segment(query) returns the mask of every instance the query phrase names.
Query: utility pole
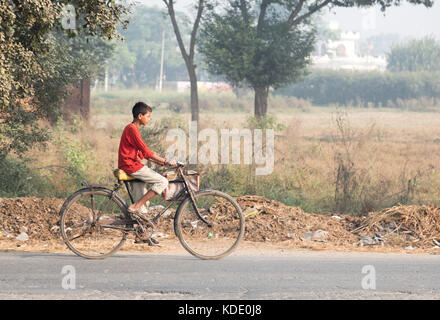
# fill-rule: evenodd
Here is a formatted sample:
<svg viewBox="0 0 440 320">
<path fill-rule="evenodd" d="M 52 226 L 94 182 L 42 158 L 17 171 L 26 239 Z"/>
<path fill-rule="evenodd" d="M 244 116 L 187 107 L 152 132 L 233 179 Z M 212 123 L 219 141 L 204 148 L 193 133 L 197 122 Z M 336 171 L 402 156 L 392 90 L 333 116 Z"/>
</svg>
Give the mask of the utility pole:
<svg viewBox="0 0 440 320">
<path fill-rule="evenodd" d="M 162 34 L 162 44 L 161 57 L 160 72 L 159 87 L 159 91 L 162 92 L 163 84 L 163 74 L 164 58 L 164 54 L 165 36 L 165 31 L 163 31 Z"/>
<path fill-rule="evenodd" d="M 108 68 L 106 65 L 105 71 L 104 86 L 104 91 L 107 92 L 108 92 L 108 81 L 109 83 L 108 79 L 109 81 L 108 76 Z"/>
</svg>

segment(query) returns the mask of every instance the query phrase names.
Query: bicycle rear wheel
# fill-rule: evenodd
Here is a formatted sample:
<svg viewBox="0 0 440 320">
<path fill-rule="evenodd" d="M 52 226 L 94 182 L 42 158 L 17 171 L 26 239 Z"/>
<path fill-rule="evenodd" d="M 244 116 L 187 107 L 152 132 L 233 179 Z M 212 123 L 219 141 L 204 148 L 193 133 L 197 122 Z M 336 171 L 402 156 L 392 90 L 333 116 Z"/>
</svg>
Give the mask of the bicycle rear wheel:
<svg viewBox="0 0 440 320">
<path fill-rule="evenodd" d="M 123 201 L 116 195 L 112 197 L 112 190 L 100 187 L 94 188 L 87 188 L 79 190 L 70 196 L 63 205 L 60 211 L 61 218 L 60 223 L 61 236 L 66 244 L 75 254 L 88 259 L 103 259 L 115 253 L 125 242 L 127 233 L 123 230 L 125 218 Z"/>
<path fill-rule="evenodd" d="M 218 259 L 230 254 L 234 251 L 242 238 L 245 230 L 244 219 L 241 209 L 235 200 L 228 195 L 219 191 L 212 190 L 197 192 L 195 196 L 198 210 L 203 220 L 198 217 L 190 197 L 186 198 L 179 207 L 176 213 L 174 224 L 175 232 L 184 248 L 193 255 L 201 259 Z"/>
</svg>

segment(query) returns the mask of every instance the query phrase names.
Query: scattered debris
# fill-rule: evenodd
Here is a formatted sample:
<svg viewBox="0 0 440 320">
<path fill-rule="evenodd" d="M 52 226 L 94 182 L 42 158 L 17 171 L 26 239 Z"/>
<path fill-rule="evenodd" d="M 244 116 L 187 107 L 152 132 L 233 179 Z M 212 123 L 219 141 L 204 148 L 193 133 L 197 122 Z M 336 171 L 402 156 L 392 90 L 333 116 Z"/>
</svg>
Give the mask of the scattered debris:
<svg viewBox="0 0 440 320">
<path fill-rule="evenodd" d="M 334 243 L 338 245 L 342 245 L 356 241 L 358 237 L 349 231 L 352 226 L 352 217 L 343 217 L 343 220 L 333 219 L 328 215 L 306 213 L 300 208 L 287 206 L 277 201 L 258 196 L 244 196 L 235 198 L 246 216 L 246 225 L 245 240 L 265 242 L 269 240 L 275 242 L 291 240 L 296 241 L 301 241 L 300 235 L 304 235 L 309 232 L 314 232 L 320 229 L 328 232 L 325 237 L 325 241 Z M 353 225 L 358 227 L 358 224 Z"/>
<path fill-rule="evenodd" d="M 367 236 L 361 236 L 359 237 L 359 241 L 354 244 L 355 245 L 365 246 L 381 244 L 383 247 L 384 241 L 384 239 L 379 235 L 377 235 L 373 237 Z"/>
<path fill-rule="evenodd" d="M 25 241 L 29 240 L 29 237 L 27 233 L 23 232 L 22 232 L 14 239 L 21 241 Z"/>
<path fill-rule="evenodd" d="M 257 196 L 244 196 L 236 198 L 246 218 L 246 229 L 244 240 L 259 242 L 277 242 L 288 241 L 293 245 L 301 246 L 304 241 L 330 244 L 335 247 L 348 248 L 353 245 L 366 246 L 385 245 L 410 250 L 420 248 L 432 249 L 440 247 L 440 208 L 432 206 L 397 206 L 376 212 L 371 212 L 364 217 L 356 217 L 340 214 L 316 214 L 303 212 L 302 208 L 287 206 L 280 202 Z M 39 241 L 59 240 L 59 211 L 64 201 L 63 199 L 28 197 L 24 198 L 0 198 L 0 241 L 20 240 L 17 244 L 24 246 L 23 242 L 28 240 Z M 175 209 L 169 208 L 158 221 L 154 231 L 157 237 L 174 238 L 174 221 Z M 151 207 L 151 218 L 165 208 L 159 205 Z"/>
<path fill-rule="evenodd" d="M 152 237 L 157 238 L 169 238 L 169 235 L 165 234 L 161 232 L 154 232 L 152 235 Z"/>
<path fill-rule="evenodd" d="M 3 237 L 9 238 L 13 237 L 11 234 L 3 230 L 1 231 L 0 232 L 0 238 Z"/>
<path fill-rule="evenodd" d="M 247 208 L 243 213 L 244 217 L 246 218 L 259 213 L 257 209 L 253 208 Z"/>
<path fill-rule="evenodd" d="M 169 209 L 165 211 L 162 216 L 165 217 L 171 217 L 171 218 L 175 215 L 172 215 L 176 212 L 170 209 Z"/>
<path fill-rule="evenodd" d="M 425 206 L 396 206 L 377 212 L 370 212 L 358 227 L 352 231 L 353 233 L 372 234 L 380 234 L 386 237 L 392 236 L 398 239 L 402 246 L 413 245 L 417 245 L 417 247 L 423 247 L 433 242 L 438 245 L 434 240 L 440 239 L 440 207 Z"/>
<path fill-rule="evenodd" d="M 306 233 L 302 238 L 301 236 L 301 240 L 306 241 L 313 241 L 324 242 L 327 240 L 328 236 L 328 232 L 323 230 L 317 230 L 315 231 Z"/>
<path fill-rule="evenodd" d="M 12 240 L 22 232 L 26 233 L 30 239 L 46 241 L 47 240 L 58 239 L 58 236 L 51 232 L 51 228 L 59 223 L 60 218 L 58 212 L 64 202 L 64 199 L 50 198 L 23 197 L 25 198 L 1 198 L 0 207 L 0 226 L 3 234 L 9 234 Z"/>
</svg>

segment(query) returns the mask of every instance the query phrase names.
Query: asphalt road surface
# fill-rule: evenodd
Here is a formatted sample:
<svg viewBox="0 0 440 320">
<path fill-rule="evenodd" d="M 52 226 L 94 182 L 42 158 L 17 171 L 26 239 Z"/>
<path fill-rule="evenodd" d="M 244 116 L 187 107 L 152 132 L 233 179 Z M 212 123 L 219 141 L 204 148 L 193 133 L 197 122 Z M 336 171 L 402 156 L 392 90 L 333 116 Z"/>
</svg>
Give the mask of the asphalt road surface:
<svg viewBox="0 0 440 320">
<path fill-rule="evenodd" d="M 205 299 L 358 299 L 440 299 L 440 256 L 419 254 L 344 253 L 320 252 L 296 252 L 269 254 L 253 254 L 237 253 L 217 261 L 201 261 L 187 254 L 181 255 L 161 255 L 120 253 L 103 260 L 87 260 L 71 254 L 25 253 L 10 253 L 2 252 L 0 256 L 0 299 L 182 299 L 186 300 Z"/>
</svg>

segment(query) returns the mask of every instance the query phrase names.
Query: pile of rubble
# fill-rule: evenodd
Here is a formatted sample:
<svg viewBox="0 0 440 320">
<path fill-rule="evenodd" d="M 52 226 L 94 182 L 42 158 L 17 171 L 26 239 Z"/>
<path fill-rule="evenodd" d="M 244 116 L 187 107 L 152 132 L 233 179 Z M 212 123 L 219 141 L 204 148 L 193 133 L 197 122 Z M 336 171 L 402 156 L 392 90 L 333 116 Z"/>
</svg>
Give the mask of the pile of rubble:
<svg viewBox="0 0 440 320">
<path fill-rule="evenodd" d="M 19 237 L 18 240 L 32 239 L 45 241 L 59 238 L 59 212 L 64 200 L 53 198 L 46 198 L 27 197 L 23 198 L 0 198 L 0 240 L 6 238 L 14 238 Z"/>
<path fill-rule="evenodd" d="M 236 198 L 246 217 L 246 229 L 245 240 L 254 241 L 267 241 L 276 242 L 294 239 L 305 241 L 331 242 L 335 244 L 349 244 L 357 241 L 357 237 L 349 231 L 355 224 L 355 218 L 348 216 L 342 216 L 305 213 L 301 208 L 287 206 L 279 202 L 262 197 L 256 196 L 244 196 Z"/>
<path fill-rule="evenodd" d="M 306 213 L 299 208 L 287 206 L 279 202 L 256 196 L 244 196 L 236 198 L 246 217 L 246 227 L 245 240 L 257 242 L 274 242 L 291 241 L 292 245 L 300 243 L 326 243 L 342 247 L 381 245 L 404 248 L 425 248 L 440 247 L 440 208 L 431 206 L 398 206 L 377 212 L 372 212 L 364 217 L 355 217 L 344 215 Z M 53 198 L 42 198 L 29 197 L 25 198 L 0 198 L 0 241 L 7 240 L 18 240 L 25 241 L 29 239 L 43 241 L 60 239 L 59 230 L 59 212 L 64 200 Z M 173 221 L 175 210 L 171 209 L 159 219 L 156 232 L 165 237 L 174 237 Z"/>
<path fill-rule="evenodd" d="M 382 239 L 392 245 L 406 246 L 407 248 L 416 247 L 440 247 L 440 207 L 425 206 L 395 206 L 391 208 L 385 209 L 379 212 L 372 212 L 361 219 L 359 227 L 352 230 L 353 233 L 375 235 L 375 239 Z"/>
</svg>

